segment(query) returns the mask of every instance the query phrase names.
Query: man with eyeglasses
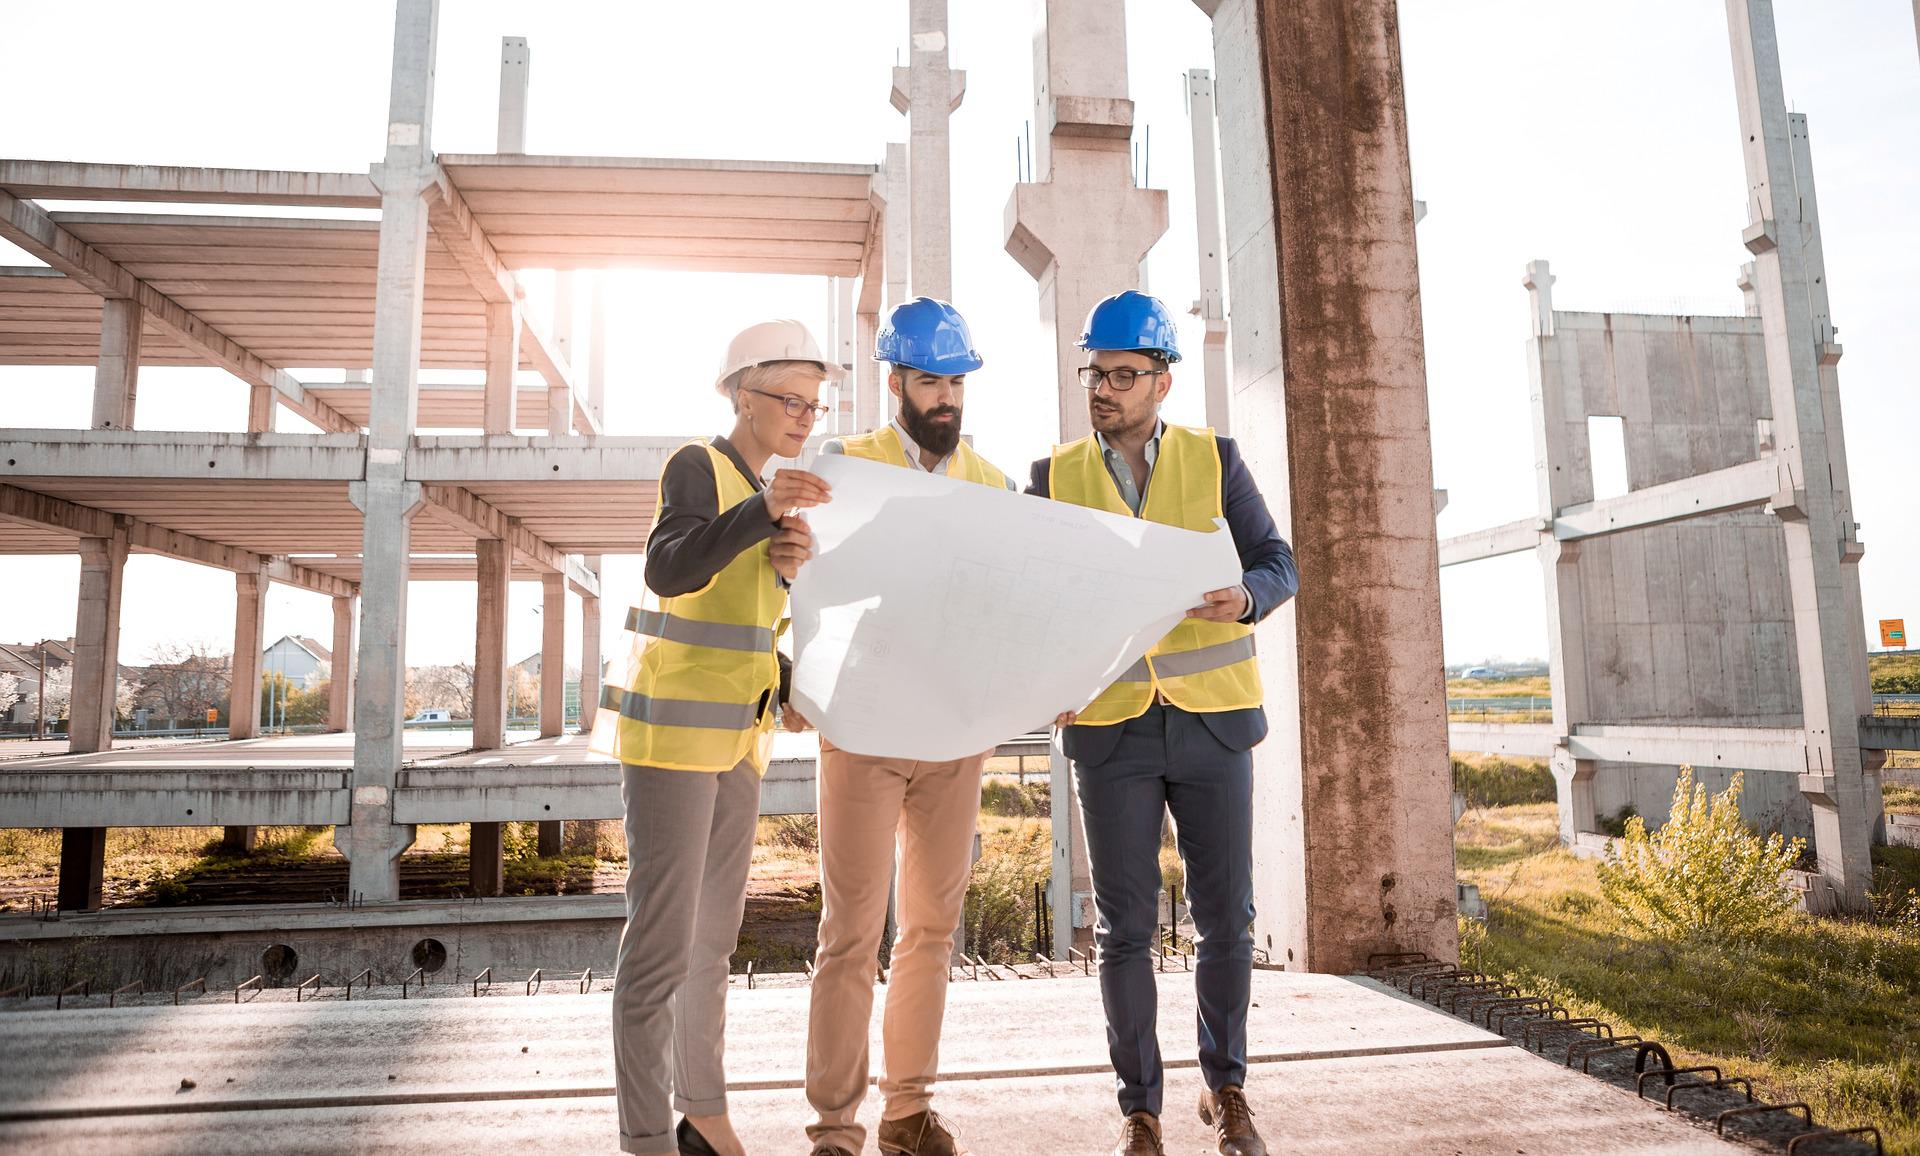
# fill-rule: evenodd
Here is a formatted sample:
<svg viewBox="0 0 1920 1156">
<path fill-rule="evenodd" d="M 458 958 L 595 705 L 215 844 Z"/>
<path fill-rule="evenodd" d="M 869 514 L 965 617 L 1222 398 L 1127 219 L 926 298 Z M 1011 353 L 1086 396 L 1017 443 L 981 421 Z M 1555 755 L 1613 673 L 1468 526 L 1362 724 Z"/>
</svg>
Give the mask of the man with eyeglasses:
<svg viewBox="0 0 1920 1156">
<path fill-rule="evenodd" d="M 1173 319 L 1160 300 L 1128 290 L 1103 300 L 1090 312 L 1078 343 L 1090 356 L 1080 372 L 1094 432 L 1033 463 L 1028 493 L 1207 533 L 1223 517 L 1242 561 L 1241 583 L 1205 593 L 1202 603 L 1090 705 L 1057 718 L 1079 793 L 1094 891 L 1100 983 L 1123 1123 L 1114 1156 L 1160 1156 L 1163 1073 L 1156 1033 L 1156 988 L 1151 958 L 1159 928 L 1160 850 L 1164 817 L 1171 812 L 1195 930 L 1199 1065 L 1204 1082 L 1198 1109 L 1223 1156 L 1265 1156 L 1243 1089 L 1252 955 L 1251 748 L 1267 735 L 1252 626 L 1298 591 L 1294 560 L 1233 441 L 1207 430 L 1168 425 L 1158 415 L 1180 357 Z"/>
<path fill-rule="evenodd" d="M 865 1130 L 856 1117 L 868 1087 L 868 1032 L 878 951 L 898 846 L 897 936 L 884 1011 L 881 1092 L 885 1100 L 876 1137 L 880 1151 L 891 1156 L 956 1156 L 967 1151 L 949 1123 L 930 1109 L 951 955 L 970 873 L 985 753 L 955 760 L 930 762 L 868 756 L 836 748 L 823 737 L 818 785 L 822 907 L 810 1009 L 806 1090 L 817 1117 L 807 1128 L 814 1156 L 850 1156 L 863 1150 Z M 966 377 L 983 365 L 963 317 L 947 302 L 921 297 L 896 306 L 877 336 L 874 360 L 889 363 L 888 384 L 900 407 L 893 421 L 870 433 L 829 440 L 823 450 L 1013 491 L 1014 483 L 960 438 Z"/>
</svg>

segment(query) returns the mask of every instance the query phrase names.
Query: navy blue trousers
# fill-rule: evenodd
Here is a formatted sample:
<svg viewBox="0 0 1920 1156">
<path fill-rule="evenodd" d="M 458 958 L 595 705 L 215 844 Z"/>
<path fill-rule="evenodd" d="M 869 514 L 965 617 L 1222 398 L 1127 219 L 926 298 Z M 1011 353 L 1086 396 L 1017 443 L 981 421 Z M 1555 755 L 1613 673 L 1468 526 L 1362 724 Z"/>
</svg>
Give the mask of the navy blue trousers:
<svg viewBox="0 0 1920 1156">
<path fill-rule="evenodd" d="M 1157 705 L 1127 723 L 1110 759 L 1097 765 L 1074 763 L 1096 905 L 1099 977 L 1121 1112 L 1162 1113 L 1163 1072 L 1156 1030 L 1157 1006 L 1154 955 L 1162 880 L 1158 861 L 1164 814 L 1172 815 L 1195 926 L 1198 1060 L 1206 1085 L 1213 1090 L 1244 1083 L 1252 947 L 1251 752 L 1229 750 L 1193 713 Z"/>
</svg>

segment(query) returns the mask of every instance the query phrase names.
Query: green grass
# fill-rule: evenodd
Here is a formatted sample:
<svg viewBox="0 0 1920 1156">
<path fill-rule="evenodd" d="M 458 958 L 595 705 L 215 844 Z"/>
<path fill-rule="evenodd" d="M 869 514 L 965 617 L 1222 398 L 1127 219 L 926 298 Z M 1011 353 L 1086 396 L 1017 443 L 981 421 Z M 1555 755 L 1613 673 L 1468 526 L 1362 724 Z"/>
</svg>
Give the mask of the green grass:
<svg viewBox="0 0 1920 1156">
<path fill-rule="evenodd" d="M 1877 1124 L 1887 1136 L 1887 1151 L 1920 1154 L 1920 851 L 1895 847 L 1876 850 L 1879 915 L 1874 919 L 1817 919 L 1792 914 L 1748 944 L 1654 939 L 1619 926 L 1600 897 L 1594 865 L 1554 847 L 1554 807 L 1531 805 L 1470 814 L 1456 834 L 1460 878 L 1479 886 L 1490 907 L 1485 925 L 1463 921 L 1462 962 L 1538 995 L 1553 997 L 1579 1016 L 1591 1015 L 1666 1044 L 1682 1064 L 1716 1063 L 1755 1080 L 1757 1091 L 1772 1099 L 1805 1099 L 1823 1124 Z"/>
<path fill-rule="evenodd" d="M 1550 678 L 1544 674 L 1525 678 L 1493 679 L 1478 679 L 1450 678 L 1446 680 L 1446 695 L 1450 698 L 1507 697 L 1526 696 L 1551 697 Z"/>
<path fill-rule="evenodd" d="M 1453 790 L 1466 796 L 1469 807 L 1494 807 L 1553 802 L 1556 798 L 1554 782 L 1545 760 L 1477 754 L 1457 754 L 1451 757 Z"/>
<path fill-rule="evenodd" d="M 1884 784 L 1882 789 L 1883 793 L 1883 809 L 1885 813 L 1920 814 L 1920 789 L 1898 784 Z"/>
</svg>

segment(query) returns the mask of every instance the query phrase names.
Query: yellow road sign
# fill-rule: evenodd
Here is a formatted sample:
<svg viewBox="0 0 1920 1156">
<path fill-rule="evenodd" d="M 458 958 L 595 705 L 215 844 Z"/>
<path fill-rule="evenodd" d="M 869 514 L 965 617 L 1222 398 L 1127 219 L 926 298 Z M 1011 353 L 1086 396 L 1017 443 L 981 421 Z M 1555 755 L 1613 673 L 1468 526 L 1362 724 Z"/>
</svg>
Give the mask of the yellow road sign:
<svg viewBox="0 0 1920 1156">
<path fill-rule="evenodd" d="M 1882 645 L 1891 648 L 1905 648 L 1907 644 L 1903 619 L 1886 619 L 1879 622 Z"/>
</svg>

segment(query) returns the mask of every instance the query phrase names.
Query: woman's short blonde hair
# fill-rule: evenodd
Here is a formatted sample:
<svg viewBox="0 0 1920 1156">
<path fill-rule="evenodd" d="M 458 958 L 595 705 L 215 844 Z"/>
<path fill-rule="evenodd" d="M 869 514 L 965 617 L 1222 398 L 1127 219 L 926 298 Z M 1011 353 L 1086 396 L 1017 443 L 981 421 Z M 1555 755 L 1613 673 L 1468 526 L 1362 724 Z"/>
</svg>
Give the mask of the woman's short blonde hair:
<svg viewBox="0 0 1920 1156">
<path fill-rule="evenodd" d="M 789 360 L 770 362 L 745 368 L 735 375 L 732 384 L 736 410 L 738 406 L 738 391 L 744 389 L 778 394 L 785 392 L 792 383 L 809 381 L 822 382 L 826 377 L 825 368 L 817 362 Z"/>
</svg>

